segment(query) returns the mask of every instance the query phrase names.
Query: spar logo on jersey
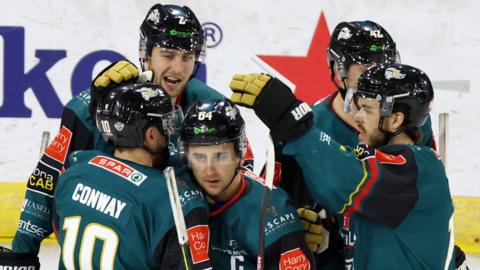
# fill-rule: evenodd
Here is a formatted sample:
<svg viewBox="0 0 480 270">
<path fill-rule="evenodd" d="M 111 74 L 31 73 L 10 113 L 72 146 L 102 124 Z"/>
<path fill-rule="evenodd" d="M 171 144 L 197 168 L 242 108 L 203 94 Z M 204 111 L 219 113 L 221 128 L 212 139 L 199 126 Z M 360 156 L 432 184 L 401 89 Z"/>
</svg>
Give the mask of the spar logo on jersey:
<svg viewBox="0 0 480 270">
<path fill-rule="evenodd" d="M 306 256 L 300 248 L 297 248 L 290 250 L 281 254 L 280 258 L 279 267 L 280 270 L 287 270 L 294 269 L 309 270 L 310 268 L 310 263 L 307 258 Z"/>
<path fill-rule="evenodd" d="M 138 171 L 131 167 L 117 160 L 104 156 L 97 156 L 89 161 L 89 164 L 96 166 L 113 173 L 119 176 L 136 185 L 136 186 L 140 186 L 147 178 L 147 176 L 139 171 Z"/>
<path fill-rule="evenodd" d="M 45 151 L 45 154 L 51 158 L 63 164 L 64 164 L 68 151 L 72 136 L 72 132 L 67 128 L 63 125 L 61 128 L 54 139 Z"/>
<path fill-rule="evenodd" d="M 195 264 L 209 260 L 208 251 L 209 253 L 209 245 L 210 233 L 208 225 L 198 225 L 190 228 L 187 231 L 192 259 L 192 262 Z"/>
</svg>

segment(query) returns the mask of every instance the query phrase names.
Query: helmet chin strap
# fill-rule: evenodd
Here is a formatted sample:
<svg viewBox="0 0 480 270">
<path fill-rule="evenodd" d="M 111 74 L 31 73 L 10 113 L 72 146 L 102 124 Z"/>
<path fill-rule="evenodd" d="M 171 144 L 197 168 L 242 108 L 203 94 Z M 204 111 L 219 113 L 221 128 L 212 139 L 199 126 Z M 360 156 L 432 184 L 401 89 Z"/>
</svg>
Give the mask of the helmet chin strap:
<svg viewBox="0 0 480 270">
<path fill-rule="evenodd" d="M 335 79 L 335 74 L 333 64 L 330 65 L 331 80 L 336 87 L 341 96 L 344 101 L 346 96 L 347 92 L 347 89 L 343 88 L 339 85 Z M 346 88 L 346 78 L 340 76 L 343 83 Z"/>
<path fill-rule="evenodd" d="M 407 126 L 403 126 L 398 129 L 394 132 L 386 131 L 388 130 L 383 129 L 383 125 L 385 117 L 386 116 L 381 116 L 379 122 L 379 130 L 384 133 L 385 137 L 385 139 L 382 145 L 386 145 L 392 138 L 405 131 L 406 127 Z"/>
</svg>

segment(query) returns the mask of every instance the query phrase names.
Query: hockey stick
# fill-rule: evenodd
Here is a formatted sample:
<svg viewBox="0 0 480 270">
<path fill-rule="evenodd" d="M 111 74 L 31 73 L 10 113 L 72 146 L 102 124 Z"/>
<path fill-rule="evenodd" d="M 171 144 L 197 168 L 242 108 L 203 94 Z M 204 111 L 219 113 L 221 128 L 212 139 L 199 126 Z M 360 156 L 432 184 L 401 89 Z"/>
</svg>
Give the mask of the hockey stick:
<svg viewBox="0 0 480 270">
<path fill-rule="evenodd" d="M 185 223 L 182 206 L 180 200 L 175 174 L 173 167 L 168 167 L 164 170 L 164 174 L 167 181 L 167 185 L 170 202 L 173 215 L 179 243 L 182 253 L 184 265 L 186 270 L 191 269 L 189 260 L 187 256 L 188 252 L 188 236 Z"/>
<path fill-rule="evenodd" d="M 447 113 L 440 113 L 439 116 L 439 153 L 445 167 L 447 166 L 447 155 L 446 157 L 447 147 L 448 128 L 448 124 L 449 114 Z"/>
<path fill-rule="evenodd" d="M 273 183 L 275 164 L 275 154 L 274 145 L 270 134 L 267 139 L 266 146 L 266 161 L 265 184 L 265 188 L 262 203 L 260 215 L 259 228 L 259 241 L 257 261 L 257 270 L 264 270 L 264 259 L 265 237 L 265 221 L 267 213 L 268 203 L 270 195 L 270 192 L 273 187 Z"/>
<path fill-rule="evenodd" d="M 42 134 L 42 138 L 40 148 L 40 158 L 41 158 L 45 150 L 49 143 L 50 133 L 49 131 L 43 131 Z"/>
</svg>

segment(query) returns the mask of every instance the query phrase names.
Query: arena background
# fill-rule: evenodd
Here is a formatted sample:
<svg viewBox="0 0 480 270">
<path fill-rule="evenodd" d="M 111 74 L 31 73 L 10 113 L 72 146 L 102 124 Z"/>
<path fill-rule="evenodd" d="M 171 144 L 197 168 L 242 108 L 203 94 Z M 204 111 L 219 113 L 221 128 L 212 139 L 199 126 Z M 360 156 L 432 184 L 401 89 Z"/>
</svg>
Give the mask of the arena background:
<svg viewBox="0 0 480 270">
<path fill-rule="evenodd" d="M 399 1 L 375 0 L 350 1 L 316 0 L 292 1 L 288 0 L 198 1 L 166 2 L 190 6 L 204 25 L 207 41 L 206 82 L 229 97 L 228 83 L 234 73 L 257 72 L 269 72 L 286 80 L 298 96 L 312 103 L 333 91 L 326 64 L 325 52 L 330 32 L 339 21 L 372 20 L 384 26 L 396 41 L 403 62 L 423 69 L 434 82 L 436 93 L 432 114 L 434 130 L 438 138 L 438 113 L 449 112 L 449 122 L 447 170 L 456 207 L 455 223 L 456 242 L 470 253 L 480 253 L 480 185 L 477 178 L 480 173 L 480 147 L 478 141 L 480 134 L 480 109 L 478 105 L 480 80 L 478 73 L 480 38 L 478 14 L 480 2 L 464 0 L 455 1 L 433 0 L 424 2 L 411 0 Z M 148 9 L 156 1 L 129 1 L 125 0 L 97 1 L 90 0 L 78 1 L 52 0 L 46 1 L 0 1 L 0 236 L 1 242 L 9 243 L 17 225 L 27 179 L 38 159 L 42 131 L 49 131 L 54 136 L 59 127 L 61 108 L 76 93 L 88 86 L 92 75 L 99 71 L 111 61 L 124 57 L 138 64 L 138 28 Z M 256 160 L 256 172 L 264 160 L 264 143 L 267 130 L 250 111 L 241 110 L 247 122 L 247 134 L 252 144 Z"/>
</svg>

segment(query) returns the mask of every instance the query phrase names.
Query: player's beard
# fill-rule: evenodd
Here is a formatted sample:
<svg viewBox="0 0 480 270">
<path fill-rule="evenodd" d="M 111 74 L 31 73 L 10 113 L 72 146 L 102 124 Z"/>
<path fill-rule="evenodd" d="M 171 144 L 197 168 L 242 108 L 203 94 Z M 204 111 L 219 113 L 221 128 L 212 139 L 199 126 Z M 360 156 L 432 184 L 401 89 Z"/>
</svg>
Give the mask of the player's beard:
<svg viewBox="0 0 480 270">
<path fill-rule="evenodd" d="M 371 135 L 369 139 L 370 142 L 369 145 L 375 148 L 378 148 L 387 144 L 387 137 L 383 131 L 377 130 L 376 133 Z"/>
<path fill-rule="evenodd" d="M 165 147 L 158 149 L 155 153 L 153 160 L 152 165 L 153 168 L 157 168 L 162 170 L 166 168 L 169 156 L 169 151 L 168 147 Z"/>
<path fill-rule="evenodd" d="M 358 128 L 361 132 L 365 134 L 367 138 L 366 137 L 365 141 L 359 142 L 362 144 L 366 144 L 375 148 L 378 148 L 387 144 L 387 137 L 385 133 L 379 129 L 376 129 L 375 132 L 371 133 L 367 133 L 365 128 L 361 125 L 359 125 Z"/>
</svg>

